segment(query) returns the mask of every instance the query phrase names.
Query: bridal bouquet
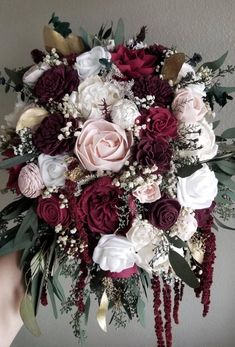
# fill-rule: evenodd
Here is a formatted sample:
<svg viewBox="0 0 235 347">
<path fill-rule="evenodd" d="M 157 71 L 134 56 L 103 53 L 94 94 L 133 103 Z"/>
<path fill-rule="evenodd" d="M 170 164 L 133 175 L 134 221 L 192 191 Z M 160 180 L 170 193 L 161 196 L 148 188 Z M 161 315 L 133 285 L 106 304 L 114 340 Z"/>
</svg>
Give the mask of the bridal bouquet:
<svg viewBox="0 0 235 347">
<path fill-rule="evenodd" d="M 15 251 L 21 251 L 21 265 L 25 282 L 25 294 L 19 311 L 25 324 L 33 334 L 40 335 L 40 330 L 35 318 L 40 303 L 46 306 L 49 298 L 56 318 L 58 314 L 58 301 L 61 301 L 61 311 L 72 313 L 72 329 L 83 345 L 86 334 L 85 329 L 89 316 L 96 313 L 98 323 L 105 332 L 111 321 L 117 327 L 125 327 L 129 320 L 136 319 L 145 327 L 145 302 L 149 287 L 153 289 L 155 326 L 158 347 L 172 346 L 172 319 L 178 324 L 178 311 L 185 283 L 193 288 L 203 307 L 203 317 L 208 313 L 216 247 L 214 229 L 221 227 L 233 229 L 223 223 L 235 216 L 235 184 L 231 177 L 235 174 L 235 128 L 228 129 L 218 136 L 213 132 L 219 121 L 215 119 L 214 104 L 224 107 L 235 87 L 223 87 L 220 80 L 225 74 L 234 72 L 235 66 L 223 66 L 227 53 L 214 61 L 202 63 L 200 54 L 195 53 L 192 57 L 156 43 L 149 45 L 145 44 L 146 26 L 142 27 L 139 33 L 131 39 L 125 41 L 123 20 L 119 20 L 116 28 L 102 26 L 95 36 L 81 28 L 79 36 L 72 34 L 69 23 L 63 22 L 53 14 L 48 26 L 44 28 L 45 51 L 34 49 L 31 54 L 33 61 L 31 66 L 12 70 L 5 68 L 5 75 L 0 75 L 0 84 L 9 90 L 17 92 L 18 100 L 12 113 L 5 117 L 6 125 L 1 127 L 1 151 L 3 158 L 0 167 L 7 170 L 9 176 L 5 191 L 13 191 L 18 197 L 0 213 L 0 256 Z M 68 276 L 73 283 L 67 299 L 60 283 L 60 276 Z"/>
</svg>

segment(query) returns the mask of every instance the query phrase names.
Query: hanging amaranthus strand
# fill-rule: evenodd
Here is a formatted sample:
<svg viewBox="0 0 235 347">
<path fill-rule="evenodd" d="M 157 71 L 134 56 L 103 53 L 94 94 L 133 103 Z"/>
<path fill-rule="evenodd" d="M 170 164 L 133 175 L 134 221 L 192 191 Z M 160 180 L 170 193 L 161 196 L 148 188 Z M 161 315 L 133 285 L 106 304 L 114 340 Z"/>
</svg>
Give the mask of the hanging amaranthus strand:
<svg viewBox="0 0 235 347">
<path fill-rule="evenodd" d="M 165 283 L 162 291 L 163 293 L 163 297 L 165 316 L 165 333 L 166 345 L 167 347 L 171 347 L 172 345 L 172 334 L 171 315 L 171 287 L 169 284 Z"/>
<path fill-rule="evenodd" d="M 177 281 L 175 281 L 174 286 L 174 299 L 173 314 L 173 318 L 175 323 L 178 324 L 179 324 L 179 319 L 178 315 L 179 311 L 180 297 L 180 283 L 177 279 Z"/>
<path fill-rule="evenodd" d="M 155 321 L 155 331 L 158 343 L 157 347 L 165 347 L 165 345 L 163 335 L 163 322 L 161 308 L 160 310 L 161 304 L 161 287 L 160 280 L 158 276 L 154 276 L 152 280 L 152 287 L 154 299 L 153 302 L 154 315 Z"/>
</svg>

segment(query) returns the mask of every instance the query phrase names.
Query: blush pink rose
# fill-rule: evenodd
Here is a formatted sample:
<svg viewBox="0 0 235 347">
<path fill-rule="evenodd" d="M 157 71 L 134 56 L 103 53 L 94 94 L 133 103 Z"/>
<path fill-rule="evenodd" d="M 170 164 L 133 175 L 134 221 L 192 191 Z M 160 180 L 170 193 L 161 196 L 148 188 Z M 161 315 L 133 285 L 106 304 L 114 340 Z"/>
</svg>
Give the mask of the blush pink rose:
<svg viewBox="0 0 235 347">
<path fill-rule="evenodd" d="M 146 183 L 141 186 L 137 187 L 134 191 L 133 194 L 141 203 L 150 203 L 154 202 L 159 199 L 160 199 L 161 195 L 160 191 L 159 186 L 156 182 L 152 183 Z"/>
<path fill-rule="evenodd" d="M 203 96 L 206 96 L 205 92 L 203 91 L 204 87 L 200 85 L 196 85 L 194 86 L 185 88 L 180 90 L 173 101 L 172 106 L 173 112 L 178 120 L 185 123 L 194 123 L 203 119 L 207 112 L 207 109 L 203 100 Z"/>
<path fill-rule="evenodd" d="M 75 153 L 84 167 L 87 171 L 108 170 L 118 172 L 122 167 L 130 155 L 130 148 L 133 142 L 133 138 L 131 132 L 126 131 L 119 126 L 102 119 L 96 120 L 89 120 L 85 122 L 81 133 L 77 140 L 75 147 Z"/>
<path fill-rule="evenodd" d="M 34 198 L 38 197 L 41 193 L 41 190 L 45 187 L 38 167 L 35 163 L 31 163 L 29 164 L 28 164 L 22 168 L 19 174 L 18 180 L 18 184 L 20 192 L 25 196 L 29 198 Z"/>
</svg>

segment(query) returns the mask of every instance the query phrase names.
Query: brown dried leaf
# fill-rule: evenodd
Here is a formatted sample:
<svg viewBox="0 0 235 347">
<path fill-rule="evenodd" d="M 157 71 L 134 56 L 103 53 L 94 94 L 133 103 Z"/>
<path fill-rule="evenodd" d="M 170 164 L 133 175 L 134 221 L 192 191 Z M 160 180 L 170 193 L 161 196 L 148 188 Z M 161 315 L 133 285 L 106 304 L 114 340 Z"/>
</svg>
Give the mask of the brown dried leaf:
<svg viewBox="0 0 235 347">
<path fill-rule="evenodd" d="M 165 61 L 162 70 L 163 79 L 166 80 L 171 80 L 174 82 L 176 81 L 178 74 L 182 66 L 185 61 L 185 54 L 183 53 L 176 53 L 171 56 L 165 59 Z"/>
</svg>

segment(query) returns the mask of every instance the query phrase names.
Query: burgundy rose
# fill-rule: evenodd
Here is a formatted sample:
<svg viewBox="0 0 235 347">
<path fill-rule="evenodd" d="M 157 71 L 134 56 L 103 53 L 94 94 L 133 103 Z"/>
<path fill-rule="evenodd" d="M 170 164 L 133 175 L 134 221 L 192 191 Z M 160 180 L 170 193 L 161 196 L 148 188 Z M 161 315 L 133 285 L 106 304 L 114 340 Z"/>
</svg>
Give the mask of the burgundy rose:
<svg viewBox="0 0 235 347">
<path fill-rule="evenodd" d="M 150 212 L 149 219 L 150 223 L 154 225 L 155 227 L 160 229 L 164 231 L 169 230 L 176 222 L 178 218 L 181 207 L 178 201 L 174 199 L 165 197 L 162 197 L 162 198 L 158 200 L 154 203 L 150 205 Z"/>
<path fill-rule="evenodd" d="M 58 102 L 61 101 L 65 94 L 71 94 L 72 91 L 77 90 L 79 84 L 79 80 L 77 72 L 73 67 L 64 65 L 63 63 L 58 66 L 53 67 L 45 72 L 38 80 L 34 88 L 34 93 L 38 99 L 41 104 L 45 104 L 51 99 Z"/>
<path fill-rule="evenodd" d="M 55 195 L 50 195 L 52 196 L 48 198 L 44 198 L 40 197 L 38 201 L 37 211 L 37 215 L 42 219 L 48 224 L 51 226 L 55 226 L 59 224 L 61 224 L 64 226 L 68 226 L 68 225 L 70 221 L 70 217 L 68 208 L 60 208 L 60 202 L 59 198 Z"/>
<path fill-rule="evenodd" d="M 161 62 L 164 61 L 165 57 L 165 53 L 166 53 L 168 49 L 166 47 L 159 44 L 153 44 L 145 49 L 145 51 L 149 54 L 154 55 L 156 58 L 156 65 L 160 65 Z"/>
<path fill-rule="evenodd" d="M 147 53 L 145 49 L 130 49 L 122 45 L 119 45 L 116 51 L 112 53 L 112 60 L 122 73 L 129 78 L 138 78 L 142 76 L 146 76 L 154 74 L 155 70 L 156 56 Z"/>
<path fill-rule="evenodd" d="M 176 138 L 177 134 L 177 120 L 173 114 L 167 109 L 161 107 L 157 108 L 152 107 L 147 111 L 136 119 L 136 123 L 139 125 L 146 125 L 146 127 L 140 130 L 140 136 L 155 140 L 155 139 L 162 138 L 166 139 L 171 138 Z"/>
<path fill-rule="evenodd" d="M 42 62 L 46 55 L 43 51 L 37 49 L 33 49 L 31 52 L 31 55 L 33 60 L 35 64 L 38 64 Z"/>
<path fill-rule="evenodd" d="M 137 79 L 135 79 L 134 84 L 132 88 L 134 95 L 140 99 L 145 98 L 149 95 L 154 96 L 154 102 L 151 106 L 157 106 L 166 107 L 167 105 L 171 105 L 172 101 L 173 101 L 174 93 L 173 89 L 169 84 L 167 80 L 163 80 L 156 76 L 144 76 Z"/>
<path fill-rule="evenodd" d="M 58 137 L 61 133 L 61 128 L 65 128 L 67 120 L 65 119 L 63 115 L 59 114 L 51 114 L 51 115 L 43 119 L 39 127 L 33 135 L 33 142 L 37 149 L 42 153 L 50 155 L 55 155 L 60 154 L 67 153 L 73 150 L 75 144 L 76 138 L 73 136 L 65 139 L 59 140 Z M 75 122 L 75 120 L 72 121 Z"/>
<path fill-rule="evenodd" d="M 117 228 L 119 224 L 118 211 L 117 206 L 120 205 L 119 195 L 121 194 L 121 190 L 112 184 L 112 178 L 104 176 L 96 180 L 84 189 L 78 203 L 77 212 L 78 210 L 78 217 L 86 224 L 90 231 L 94 232 L 103 233 L 113 233 Z"/>
<path fill-rule="evenodd" d="M 167 171 L 170 167 L 170 163 L 172 156 L 172 151 L 171 147 L 168 142 L 161 140 L 163 139 L 155 140 L 150 140 L 147 138 L 142 138 L 137 144 L 133 150 L 134 158 L 140 165 L 150 167 L 157 165 L 159 174 Z"/>
</svg>

